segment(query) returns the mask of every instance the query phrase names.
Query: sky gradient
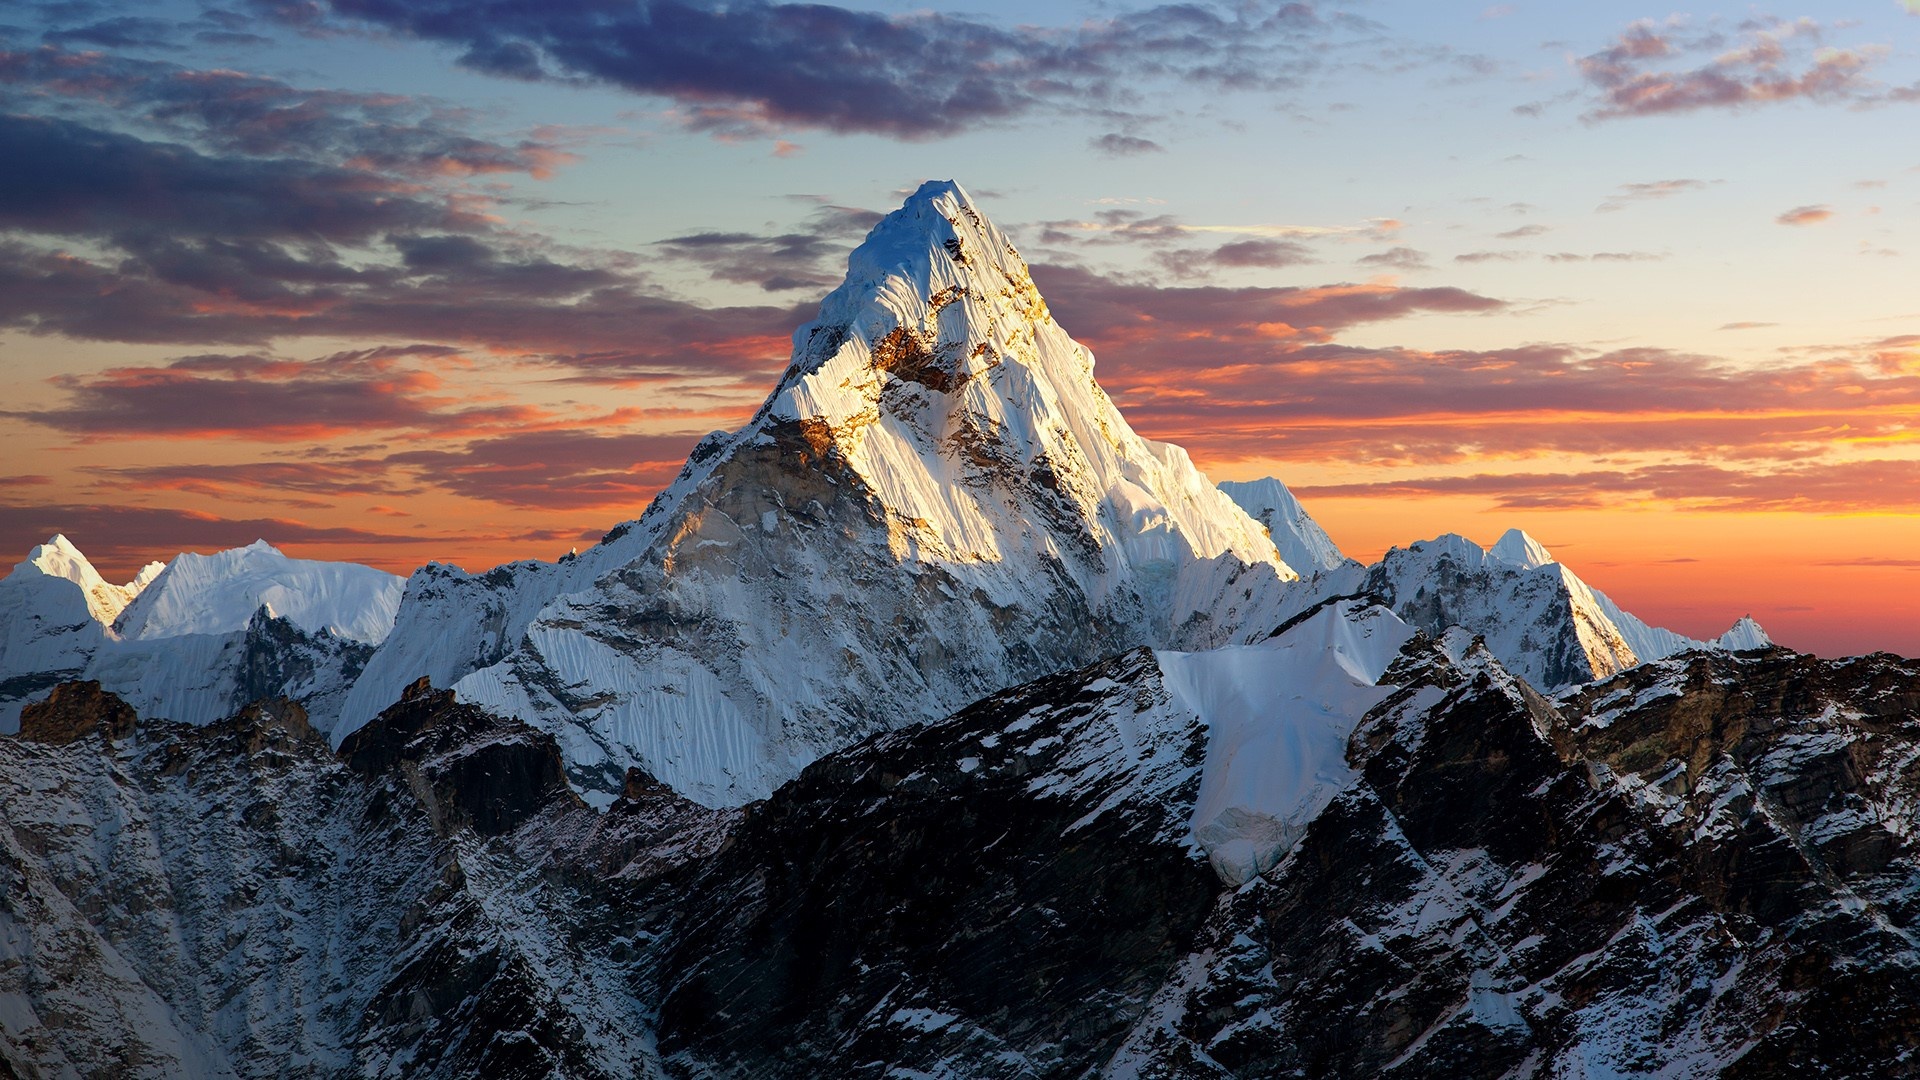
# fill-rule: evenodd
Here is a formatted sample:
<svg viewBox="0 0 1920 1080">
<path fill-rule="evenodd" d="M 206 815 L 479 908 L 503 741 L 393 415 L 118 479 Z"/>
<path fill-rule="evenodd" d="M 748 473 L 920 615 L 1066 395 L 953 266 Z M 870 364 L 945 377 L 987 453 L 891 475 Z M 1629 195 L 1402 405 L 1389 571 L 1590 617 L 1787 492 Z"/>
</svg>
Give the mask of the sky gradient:
<svg viewBox="0 0 1920 1080">
<path fill-rule="evenodd" d="M 1452 530 L 1486 543 L 1516 525 L 1643 619 L 1707 637 L 1750 612 L 1782 643 L 1831 656 L 1881 649 L 1920 655 L 1920 234 L 1920 16 L 1903 0 L 1785 8 L 1391 2 L 1244 4 L 711 5 L 647 0 L 277 0 L 100 4 L 68 0 L 0 6 L 0 542 L 14 556 L 61 530 L 116 580 L 148 560 L 267 539 L 300 556 L 359 560 L 402 573 L 431 558 L 478 570 L 515 557 L 552 558 L 639 513 L 702 433 L 743 422 L 785 364 L 789 336 L 840 277 L 847 249 L 923 178 L 956 178 L 1023 249 L 1058 321 L 1097 354 L 1096 375 L 1142 434 L 1183 444 L 1216 480 L 1280 476 L 1354 558 Z"/>
</svg>

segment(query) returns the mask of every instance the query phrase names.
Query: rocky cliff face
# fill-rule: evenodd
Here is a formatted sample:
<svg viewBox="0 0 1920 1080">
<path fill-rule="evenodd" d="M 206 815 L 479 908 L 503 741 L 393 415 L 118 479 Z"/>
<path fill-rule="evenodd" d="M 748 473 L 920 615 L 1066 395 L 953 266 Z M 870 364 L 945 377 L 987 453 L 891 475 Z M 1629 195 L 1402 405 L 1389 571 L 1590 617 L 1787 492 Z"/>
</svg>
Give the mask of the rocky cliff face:
<svg viewBox="0 0 1920 1080">
<path fill-rule="evenodd" d="M 879 1076 L 891 1067 L 929 1076 L 1284 1076 L 1903 1075 L 1920 1026 L 1920 868 L 1910 844 L 1920 800 L 1920 665 L 1885 655 L 1827 662 L 1779 650 L 1677 657 L 1549 700 L 1479 649 L 1391 631 L 1381 609 L 1345 602 L 1313 613 L 1263 647 L 1350 658 L 1309 711 L 1270 714 L 1270 735 L 1344 731 L 1341 760 L 1309 771 L 1305 819 L 1251 878 L 1208 850 L 1221 777 L 1250 778 L 1225 805 L 1261 806 L 1289 742 L 1223 767 L 1221 744 L 1247 736 L 1225 699 L 1195 700 L 1183 655 L 1142 649 L 991 697 L 932 726 L 880 735 L 818 761 L 768 799 L 739 810 L 705 810 L 636 770 L 603 814 L 568 789 L 553 739 L 421 686 L 333 753 L 291 706 L 267 703 L 211 727 L 115 722 L 121 707 L 93 688 L 64 689 L 52 739 L 0 741 L 2 936 L 0 1057 L 14 1073 L 160 1075 Z M 1380 656 L 1371 705 L 1350 719 L 1327 695 L 1361 685 Z"/>
</svg>

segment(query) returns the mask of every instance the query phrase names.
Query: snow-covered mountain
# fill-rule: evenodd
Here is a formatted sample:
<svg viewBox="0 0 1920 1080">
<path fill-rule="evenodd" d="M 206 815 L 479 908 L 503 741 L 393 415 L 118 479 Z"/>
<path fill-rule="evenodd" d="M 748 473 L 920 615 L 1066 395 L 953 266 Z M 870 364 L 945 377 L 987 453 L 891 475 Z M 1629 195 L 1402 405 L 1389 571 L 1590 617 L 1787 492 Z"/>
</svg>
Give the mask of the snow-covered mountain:
<svg viewBox="0 0 1920 1080">
<path fill-rule="evenodd" d="M 1250 481 L 1221 481 L 1218 487 L 1266 528 L 1286 563 L 1303 576 L 1340 567 L 1347 560 L 1334 542 L 1281 481 L 1271 477 Z"/>
<path fill-rule="evenodd" d="M 330 726 L 367 658 L 391 626 L 404 580 L 358 564 L 292 559 L 264 542 L 205 556 L 185 552 L 167 564 L 149 563 L 127 586 L 110 585 L 63 535 L 35 548 L 0 584 L 0 731 L 16 730 L 22 707 L 65 679 L 94 679 L 147 715 L 192 723 L 212 722 L 259 698 L 283 695 L 301 698 L 322 727 Z"/>
<path fill-rule="evenodd" d="M 184 552 L 167 564 L 136 597 L 131 598 L 112 625 L 126 639 L 155 639 L 191 634 L 221 634 L 243 629 L 262 605 L 308 633 L 326 633 L 372 645 L 379 644 L 392 628 L 405 579 L 356 563 L 292 559 L 262 539 L 248 546 L 205 555 Z"/>
<path fill-rule="evenodd" d="M 761 798 L 815 757 L 874 731 L 933 718 L 1000 688 L 1142 644 L 1203 647 L 1227 641 L 1294 576 L 1266 532 L 1198 471 L 1182 449 L 1138 437 L 1093 379 L 1093 357 L 1053 321 L 1019 254 L 955 183 L 924 184 L 850 255 L 847 280 L 823 301 L 818 318 L 794 332 L 792 363 L 756 416 L 739 432 L 709 436 L 647 512 L 570 565 L 520 564 L 477 578 L 439 567 L 415 574 L 391 636 L 348 699 L 345 732 L 421 673 L 452 683 L 462 698 L 553 731 L 579 780 L 610 798 L 631 765 L 712 806 Z"/>
<path fill-rule="evenodd" d="M 1763 648 L 1772 643 L 1749 617 L 1715 641 L 1702 641 L 1644 623 L 1554 559 L 1544 546 L 1523 531 L 1514 528 L 1486 549 L 1455 533 L 1389 550 L 1380 562 L 1363 569 L 1353 564 L 1321 575 L 1289 602 L 1295 607 L 1308 606 L 1320 597 L 1365 592 L 1381 598 L 1403 619 L 1437 637 L 1456 625 L 1484 638 L 1486 646 L 1507 668 L 1545 690 L 1602 679 L 1644 662 L 1696 649 Z"/>
</svg>

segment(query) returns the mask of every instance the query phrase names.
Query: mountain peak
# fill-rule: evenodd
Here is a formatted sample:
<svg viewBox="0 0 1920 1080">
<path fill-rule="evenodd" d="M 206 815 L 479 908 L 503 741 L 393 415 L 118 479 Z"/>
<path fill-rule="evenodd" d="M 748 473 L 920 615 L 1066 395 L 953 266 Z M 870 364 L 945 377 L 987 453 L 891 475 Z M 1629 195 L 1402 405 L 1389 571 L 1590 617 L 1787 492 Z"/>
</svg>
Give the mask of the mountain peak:
<svg viewBox="0 0 1920 1080">
<path fill-rule="evenodd" d="M 762 797 L 818 754 L 900 722 L 936 718 L 997 688 L 1134 647 L 1210 648 L 1268 620 L 1284 581 L 1296 578 L 1266 531 L 1202 474 L 1182 449 L 1140 437 L 1094 380 L 1092 355 L 1053 320 L 1017 250 L 955 183 L 932 182 L 879 222 L 849 257 L 847 276 L 795 336 L 791 365 L 743 430 L 701 441 L 677 481 L 591 562 L 601 570 L 563 591 L 558 572 L 494 602 L 517 638 L 511 655 L 469 653 L 423 666 L 464 697 L 556 731 L 582 784 L 610 798 L 630 765 L 711 806 Z M 416 673 L 384 658 L 445 653 L 406 632 L 371 661 L 362 685 L 394 692 Z M 356 687 L 349 725 L 381 696 Z M 448 636 L 445 618 L 418 620 L 429 643 Z M 491 650 L 478 629 L 456 638 Z"/>
<path fill-rule="evenodd" d="M 1250 481 L 1222 481 L 1218 486 L 1254 519 L 1266 527 L 1286 563 L 1298 573 L 1305 575 L 1339 568 L 1347 560 L 1336 545 L 1284 484 L 1276 478 L 1268 477 Z"/>
<path fill-rule="evenodd" d="M 844 282 L 823 300 L 816 320 L 795 332 L 792 364 L 763 412 L 783 420 L 821 419 L 834 426 L 865 412 L 891 381 L 915 382 L 937 393 L 951 393 L 989 368 L 1017 354 L 1041 327 L 1057 329 L 1018 251 L 953 181 L 929 181 L 877 224 L 850 254 Z M 1075 345 L 1074 378 L 1087 379 L 1092 357 Z"/>
<path fill-rule="evenodd" d="M 1543 545 L 1521 529 L 1513 528 L 1505 532 L 1488 551 L 1489 556 L 1520 569 L 1530 569 L 1555 562 L 1554 558 Z"/>
<path fill-rule="evenodd" d="M 206 555 L 189 552 L 178 555 L 121 611 L 115 629 L 127 639 L 169 638 L 187 634 L 224 634 L 245 628 L 262 604 L 311 634 L 328 630 L 341 637 L 370 644 L 379 643 L 391 628 L 404 579 L 359 564 L 293 559 L 262 539 L 251 544 Z"/>
<path fill-rule="evenodd" d="M 816 320 L 795 332 L 792 365 L 736 445 L 794 444 L 851 472 L 879 499 L 898 538 L 897 548 L 972 562 L 1005 562 L 1008 542 L 1034 546 L 1036 555 L 1061 554 L 1104 577 L 1131 565 L 1233 554 L 1246 563 L 1281 564 L 1271 538 L 1196 470 L 1183 450 L 1138 437 L 1093 378 L 1093 356 L 1055 323 L 1016 248 L 953 181 L 929 181 L 878 223 L 850 255 L 846 280 L 823 300 Z"/>
<path fill-rule="evenodd" d="M 127 585 L 115 585 L 105 580 L 82 552 L 63 534 L 56 534 L 46 542 L 31 549 L 24 561 L 15 567 L 15 574 L 31 570 L 47 576 L 72 582 L 84 594 L 89 615 L 103 626 L 109 626 L 124 608 L 150 580 L 152 576 L 137 577 Z"/>
<path fill-rule="evenodd" d="M 1766 648 L 1775 644 L 1767 633 L 1750 614 L 1742 617 L 1727 631 L 1713 642 L 1720 647 L 1730 651 L 1741 651 Z"/>
<path fill-rule="evenodd" d="M 47 541 L 32 548 L 22 566 L 32 566 L 49 575 L 70 580 L 86 589 L 105 584 L 104 580 L 84 555 L 62 534 L 56 534 Z"/>
</svg>

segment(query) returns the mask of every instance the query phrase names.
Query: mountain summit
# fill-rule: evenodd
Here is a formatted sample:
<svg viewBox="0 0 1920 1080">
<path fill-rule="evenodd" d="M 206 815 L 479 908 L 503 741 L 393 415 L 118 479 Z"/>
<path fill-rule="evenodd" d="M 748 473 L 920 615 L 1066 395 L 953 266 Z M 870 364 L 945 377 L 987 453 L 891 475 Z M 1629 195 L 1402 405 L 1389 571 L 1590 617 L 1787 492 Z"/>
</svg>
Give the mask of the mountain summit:
<svg viewBox="0 0 1920 1080">
<path fill-rule="evenodd" d="M 361 679 L 336 737 L 373 714 L 419 673 L 454 683 L 460 697 L 553 731 L 581 785 L 611 794 L 634 765 L 709 806 L 758 799 L 816 757 L 874 731 L 940 716 L 990 692 L 1135 646 L 1200 647 L 1224 642 L 1294 574 L 1262 527 L 1208 481 L 1181 449 L 1137 436 L 1093 378 L 1093 356 L 1054 322 L 1019 253 L 955 183 L 925 183 L 850 255 L 847 279 L 794 336 L 791 364 L 746 428 L 702 440 L 679 477 L 638 520 L 614 529 L 600 547 L 556 568 L 524 563 L 479 578 L 432 566 L 412 581 L 394 632 Z"/>
</svg>

